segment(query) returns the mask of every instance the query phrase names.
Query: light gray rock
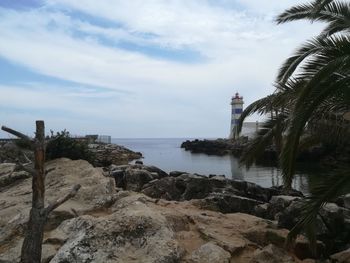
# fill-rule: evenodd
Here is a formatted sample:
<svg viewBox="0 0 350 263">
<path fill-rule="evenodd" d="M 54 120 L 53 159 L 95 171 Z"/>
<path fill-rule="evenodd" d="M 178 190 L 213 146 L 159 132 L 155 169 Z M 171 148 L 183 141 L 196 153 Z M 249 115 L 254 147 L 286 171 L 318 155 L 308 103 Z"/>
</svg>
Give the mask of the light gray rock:
<svg viewBox="0 0 350 263">
<path fill-rule="evenodd" d="M 255 251 L 253 256 L 249 263 L 297 263 L 298 261 L 288 254 L 286 251 L 271 244 L 267 246 L 260 250 L 260 249 Z"/>
<path fill-rule="evenodd" d="M 5 175 L 6 176 L 7 176 L 13 172 L 14 172 L 16 164 L 14 163 L 0 163 L 0 177 Z"/>
<path fill-rule="evenodd" d="M 50 262 L 52 263 L 75 262 L 86 262 L 97 263 L 101 262 L 112 263 L 136 262 L 142 259 L 142 262 L 157 263 L 171 263 L 179 262 L 181 255 L 181 251 L 175 239 L 175 233 L 168 226 L 166 219 L 162 214 L 148 208 L 147 205 L 148 199 L 140 196 L 125 197 L 122 203 L 116 203 L 112 209 L 115 212 L 102 218 L 98 218 L 86 215 L 66 221 L 55 231 L 65 234 L 67 240 Z M 65 236 L 60 238 L 64 240 Z"/>
<path fill-rule="evenodd" d="M 294 196 L 279 195 L 277 196 L 272 196 L 272 198 L 270 200 L 270 204 L 282 206 L 280 207 L 284 208 L 290 205 L 292 201 L 299 200 L 302 198 Z"/>
<path fill-rule="evenodd" d="M 271 219 L 278 220 L 278 218 L 281 212 L 283 212 L 292 202 L 299 201 L 302 199 L 299 197 L 293 196 L 279 195 L 277 196 L 272 196 L 272 198 L 270 200 L 268 207 L 268 212 L 267 210 L 268 218 Z"/>
<path fill-rule="evenodd" d="M 54 167 L 57 168 L 46 175 L 46 206 L 51 201 L 56 200 L 67 194 L 72 189 L 73 185 L 78 184 L 82 186 L 77 195 L 66 202 L 50 214 L 46 228 L 47 231 L 57 227 L 63 221 L 74 217 L 78 214 L 95 209 L 99 204 L 102 197 L 107 198 L 115 193 L 114 184 L 110 182 L 110 178 L 103 176 L 102 171 L 93 167 L 88 162 L 80 160 L 72 161 L 68 159 L 62 158 L 47 163 L 47 170 Z M 18 241 L 23 240 L 24 231 L 27 223 L 31 204 L 32 187 L 30 178 L 19 181 L 14 187 L 8 187 L 0 192 L 0 247 L 7 247 L 15 249 Z M 6 258 L 11 262 L 16 262 L 19 253 L 12 253 L 11 250 L 0 252 L 0 258 Z"/>
<path fill-rule="evenodd" d="M 194 263 L 228 263 L 230 262 L 231 254 L 215 244 L 211 242 L 210 242 L 203 245 L 193 252 L 191 256 L 191 261 Z"/>
<path fill-rule="evenodd" d="M 350 248 L 348 249 L 332 255 L 331 258 L 332 259 L 336 261 L 338 263 L 350 263 Z"/>
<path fill-rule="evenodd" d="M 232 213 L 239 212 L 243 213 L 254 214 L 255 207 L 262 204 L 262 202 L 252 199 L 240 196 L 235 195 L 230 193 L 212 193 L 207 197 L 197 201 L 198 206 L 204 209 L 207 209 L 215 211 L 219 211 L 225 213 Z"/>
<path fill-rule="evenodd" d="M 154 174 L 146 170 L 140 169 L 141 170 L 135 169 L 127 169 L 125 172 L 124 178 L 125 184 L 125 189 L 128 190 L 136 191 L 140 191 L 144 185 L 156 178 L 155 177 Z"/>
<path fill-rule="evenodd" d="M 350 194 L 346 194 L 346 195 L 340 197 L 337 201 L 338 201 L 337 204 L 347 209 L 350 209 Z"/>
<path fill-rule="evenodd" d="M 12 163 L 0 163 L 0 187 L 4 187 L 9 185 L 19 180 L 28 178 L 30 176 L 27 172 L 23 171 L 16 171 L 16 164 Z M 1 204 L 0 206 L 1 208 Z"/>
</svg>

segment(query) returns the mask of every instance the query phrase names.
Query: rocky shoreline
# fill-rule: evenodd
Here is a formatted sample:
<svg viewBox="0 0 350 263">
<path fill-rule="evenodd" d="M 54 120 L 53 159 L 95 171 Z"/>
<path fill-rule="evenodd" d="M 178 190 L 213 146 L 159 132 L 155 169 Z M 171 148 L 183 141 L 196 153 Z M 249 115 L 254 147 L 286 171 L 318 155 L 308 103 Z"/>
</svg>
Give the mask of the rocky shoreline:
<svg viewBox="0 0 350 263">
<path fill-rule="evenodd" d="M 10 141 L 8 142 L 0 142 L 0 187 L 11 187 L 12 184 L 16 184 L 17 180 L 25 179 L 30 177 L 29 173 L 15 167 L 17 162 L 24 163 L 33 162 L 34 156 L 32 151 L 24 149 L 20 149 L 16 146 L 15 141 Z M 132 161 L 137 160 L 142 158 L 142 154 L 139 152 L 135 152 L 122 146 L 114 144 L 96 143 L 92 143 L 88 145 L 89 151 L 93 154 L 94 158 L 91 164 L 96 167 L 105 167 L 111 165 L 120 165 L 127 164 Z"/>
<path fill-rule="evenodd" d="M 191 141 L 187 140 L 181 144 L 181 148 L 183 148 L 187 151 L 189 151 L 192 153 L 204 153 L 210 155 L 215 155 L 222 156 L 228 154 L 240 155 L 242 152 L 245 146 L 249 139 L 245 137 L 239 140 L 235 141 L 227 139 L 220 139 L 210 140 L 206 139 L 202 140 L 196 139 Z"/>
<path fill-rule="evenodd" d="M 191 141 L 187 140 L 181 144 L 181 148 L 192 153 L 203 153 L 209 155 L 214 155 L 221 156 L 230 154 L 235 156 L 240 157 L 247 147 L 249 143 L 249 138 L 243 136 L 236 140 L 226 139 L 215 139 L 211 140 L 207 139 L 202 140 L 196 139 Z M 300 152 L 297 160 L 300 162 L 304 162 L 308 161 L 314 162 L 318 162 L 321 160 L 329 164 L 343 162 L 344 160 L 349 161 L 349 158 L 347 154 L 338 154 L 336 159 L 334 158 L 334 154 L 330 154 L 321 146 L 314 146 Z M 256 161 L 259 164 L 267 164 L 272 165 L 277 164 L 278 156 L 275 147 L 272 145 L 265 149 L 263 153 Z M 342 156 L 341 159 L 338 155 Z"/>
<path fill-rule="evenodd" d="M 114 144 L 110 144 L 97 143 L 93 144 L 88 145 L 90 151 L 94 154 L 95 158 L 93 165 L 96 167 L 104 167 L 112 164 L 117 165 L 127 164 L 132 161 L 142 158 L 142 154 L 139 152 L 135 152 L 125 147 Z"/>
<path fill-rule="evenodd" d="M 115 180 L 116 186 L 126 190 L 139 192 L 156 199 L 164 199 L 170 201 L 187 201 L 192 200 L 196 205 L 202 209 L 225 213 L 244 213 L 275 221 L 278 227 L 292 229 L 297 222 L 299 216 L 302 212 L 302 206 L 304 197 L 302 193 L 294 190 L 287 193 L 278 187 L 265 188 L 250 182 L 228 179 L 221 175 L 217 176 L 213 175 L 209 177 L 202 175 L 175 171 L 168 174 L 156 167 L 152 166 L 139 165 L 110 166 L 110 174 Z M 349 247 L 350 233 L 350 194 L 337 201 L 337 203 L 330 203 L 324 206 L 320 212 L 321 217 L 317 223 L 319 232 L 317 234 L 318 240 L 322 241 L 324 246 L 322 252 L 328 255 Z"/>
<path fill-rule="evenodd" d="M 108 166 L 112 164 L 120 165 L 123 164 L 127 164 L 132 161 L 142 158 L 142 154 L 139 152 L 135 152 L 125 147 L 118 145 L 114 144 L 98 143 L 89 143 L 88 146 L 89 151 L 93 154 L 94 160 L 92 164 L 96 167 L 101 167 Z M 28 159 L 33 162 L 34 157 L 33 152 L 29 150 L 23 149 L 19 149 L 16 144 L 14 139 L 13 141 L 4 142 L 0 142 L 0 163 L 14 163 L 18 161 L 22 163 L 27 163 Z M 22 154 L 25 153 L 26 157 Z"/>
<path fill-rule="evenodd" d="M 43 250 L 43 262 L 59 263 L 68 262 L 152 262 L 156 263 L 181 262 L 193 263 L 266 262 L 316 262 L 308 246 L 307 240 L 301 236 L 289 250 L 285 250 L 285 242 L 288 231 L 293 225 L 301 208 L 301 200 L 305 197 L 299 192 L 293 191 L 285 195 L 280 188 L 264 188 L 252 183 L 228 179 L 222 176 L 205 176 L 176 171 L 167 173 L 156 167 L 139 164 L 113 165 L 103 168 L 95 168 L 87 162 L 81 160 L 73 161 L 63 158 L 48 162 L 47 167 L 50 171 L 46 178 L 48 200 L 55 200 L 68 190 L 74 184 L 79 183 L 82 187 L 77 196 L 70 200 L 51 215 L 46 227 Z M 0 188 L 0 263 L 17 262 L 30 207 L 31 185 L 30 178 L 20 178 L 13 184 Z M 317 262 L 331 262 L 326 258 L 330 258 L 336 262 L 348 262 L 341 259 L 350 256 L 348 235 L 350 227 L 350 197 L 346 196 L 337 203 L 327 204 L 320 213 L 326 221 L 318 220 L 318 237 L 320 241 L 318 247 Z M 15 164 L 1 164 L 0 169 L 0 178 L 15 172 Z M 337 227 L 330 231 L 329 225 Z"/>
</svg>

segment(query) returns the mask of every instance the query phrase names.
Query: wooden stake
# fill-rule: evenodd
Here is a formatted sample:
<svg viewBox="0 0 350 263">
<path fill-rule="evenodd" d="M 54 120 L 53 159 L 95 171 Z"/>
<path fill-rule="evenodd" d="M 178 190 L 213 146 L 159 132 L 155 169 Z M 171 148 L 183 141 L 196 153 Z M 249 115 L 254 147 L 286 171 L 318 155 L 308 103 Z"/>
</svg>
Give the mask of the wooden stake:
<svg viewBox="0 0 350 263">
<path fill-rule="evenodd" d="M 4 126 L 1 129 L 22 139 L 31 142 L 34 150 L 34 156 L 35 160 L 34 165 L 34 169 L 24 169 L 32 175 L 32 206 L 22 247 L 21 254 L 21 263 L 41 263 L 42 243 L 45 223 L 46 223 L 48 216 L 52 211 L 65 202 L 76 195 L 81 186 L 79 185 L 75 185 L 70 193 L 64 197 L 51 204 L 45 209 L 45 177 L 47 173 L 45 169 L 45 128 L 44 121 L 36 121 L 36 135 L 34 140 L 19 132 Z M 19 167 L 25 168 L 24 166 L 19 164 Z"/>
</svg>

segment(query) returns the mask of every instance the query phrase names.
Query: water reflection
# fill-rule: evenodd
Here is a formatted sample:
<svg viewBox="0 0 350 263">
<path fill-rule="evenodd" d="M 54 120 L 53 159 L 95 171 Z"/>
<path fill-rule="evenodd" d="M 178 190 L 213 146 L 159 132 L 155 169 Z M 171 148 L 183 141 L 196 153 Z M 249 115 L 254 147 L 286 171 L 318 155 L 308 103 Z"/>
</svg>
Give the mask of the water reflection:
<svg viewBox="0 0 350 263">
<path fill-rule="evenodd" d="M 229 156 L 231 175 L 233 179 L 250 181 L 266 187 L 275 186 L 281 186 L 283 183 L 283 179 L 281 170 L 274 166 L 257 166 L 253 165 L 249 170 L 244 166 L 240 166 L 238 159 L 233 156 Z M 299 165 L 299 168 L 295 177 L 292 183 L 293 188 L 301 191 L 308 194 L 309 184 L 309 175 L 310 171 L 306 171 L 302 165 Z"/>
<path fill-rule="evenodd" d="M 233 156 L 210 156 L 203 154 L 192 154 L 180 148 L 181 142 L 186 139 L 113 139 L 113 142 L 127 147 L 133 150 L 142 152 L 144 157 L 143 162 L 147 165 L 154 165 L 168 172 L 177 170 L 187 172 L 208 175 L 213 174 L 224 175 L 228 178 L 232 178 L 238 180 L 244 180 L 258 184 L 264 187 L 278 186 L 283 183 L 281 172 L 278 168 L 271 166 L 258 166 L 254 165 L 249 169 L 239 165 L 238 159 Z M 308 192 L 308 178 L 309 171 L 301 167 L 293 182 L 293 187 L 304 192 Z M 312 167 L 311 172 L 315 171 Z M 309 163 L 306 168 L 309 168 Z"/>
<path fill-rule="evenodd" d="M 244 180 L 244 174 L 241 167 L 239 165 L 238 159 L 232 156 L 229 157 L 230 161 L 231 169 L 231 173 L 232 179 L 240 180 Z"/>
</svg>

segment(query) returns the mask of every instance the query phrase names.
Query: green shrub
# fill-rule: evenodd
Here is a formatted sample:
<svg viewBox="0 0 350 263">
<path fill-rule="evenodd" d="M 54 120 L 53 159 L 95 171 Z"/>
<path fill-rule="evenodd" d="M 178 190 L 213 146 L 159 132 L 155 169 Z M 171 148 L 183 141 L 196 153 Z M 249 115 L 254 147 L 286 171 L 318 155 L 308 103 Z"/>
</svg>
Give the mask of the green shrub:
<svg viewBox="0 0 350 263">
<path fill-rule="evenodd" d="M 15 142 L 16 146 L 20 148 L 21 149 L 25 149 L 30 150 L 32 149 L 31 144 L 32 143 L 28 141 L 23 139 L 16 139 Z"/>
<path fill-rule="evenodd" d="M 71 138 L 69 132 L 65 130 L 62 131 L 55 134 L 51 130 L 51 136 L 48 138 L 48 142 L 46 148 L 46 159 L 49 160 L 64 157 L 74 160 L 83 159 L 93 164 L 95 155 L 90 151 L 88 147 L 88 143 L 84 141 L 79 141 L 73 138 Z"/>
</svg>

